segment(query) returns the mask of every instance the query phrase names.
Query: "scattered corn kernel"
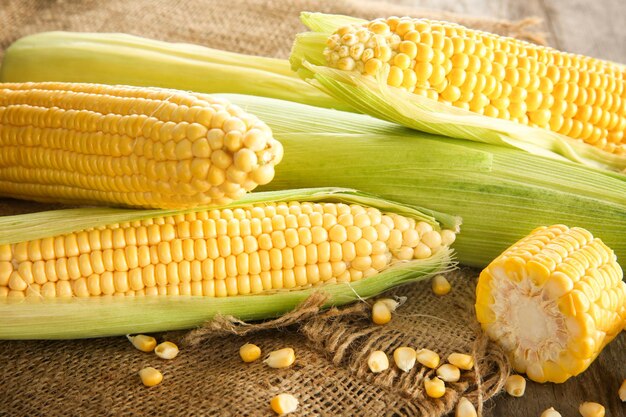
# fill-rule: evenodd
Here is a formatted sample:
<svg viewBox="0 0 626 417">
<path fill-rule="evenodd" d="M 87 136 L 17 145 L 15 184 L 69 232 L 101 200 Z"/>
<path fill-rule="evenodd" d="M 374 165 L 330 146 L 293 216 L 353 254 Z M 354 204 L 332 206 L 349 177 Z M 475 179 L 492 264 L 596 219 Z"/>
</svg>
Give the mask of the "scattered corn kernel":
<svg viewBox="0 0 626 417">
<path fill-rule="evenodd" d="M 405 372 L 409 372 L 414 366 L 416 361 L 416 351 L 409 347 L 400 347 L 394 350 L 393 356 L 396 366 L 400 369 Z"/>
<path fill-rule="evenodd" d="M 431 280 L 431 284 L 432 290 L 436 295 L 441 296 L 448 294 L 451 290 L 451 285 L 444 275 L 437 275 Z"/>
<path fill-rule="evenodd" d="M 393 299 L 387 298 L 383 298 L 385 299 L 380 299 L 375 302 L 372 308 L 372 321 L 376 324 L 382 325 L 387 323 L 391 321 L 392 314 L 396 309 L 399 304 L 399 302 Z"/>
<path fill-rule="evenodd" d="M 579 407 L 579 413 L 584 417 L 605 417 L 605 407 L 598 403 L 592 402 L 583 402 Z"/>
<path fill-rule="evenodd" d="M 445 382 L 455 382 L 459 381 L 460 377 L 460 372 L 459 368 L 451 364 L 443 364 L 437 368 L 437 376 Z"/>
<path fill-rule="evenodd" d="M 474 365 L 474 359 L 471 355 L 456 353 L 451 353 L 448 358 L 448 362 L 462 370 L 471 370 Z"/>
<path fill-rule="evenodd" d="M 139 375 L 143 384 L 148 387 L 152 387 L 161 383 L 163 379 L 162 373 L 158 370 L 152 367 L 147 367 L 140 370 Z"/>
<path fill-rule="evenodd" d="M 622 402 L 626 402 L 626 378 L 621 385 L 618 392 L 620 398 Z"/>
<path fill-rule="evenodd" d="M 474 406 L 466 397 L 462 397 L 459 401 L 457 405 L 455 413 L 455 417 L 477 417 L 477 412 Z"/>
<path fill-rule="evenodd" d="M 389 361 L 387 356 L 385 352 L 378 350 L 374 351 L 369 355 L 368 362 L 369 369 L 374 373 L 378 373 L 387 370 L 389 367 Z"/>
<path fill-rule="evenodd" d="M 439 355 L 435 352 L 431 350 L 427 349 L 421 349 L 416 353 L 417 357 L 417 361 L 424 366 L 429 368 L 436 369 L 440 363 L 440 359 Z"/>
<path fill-rule="evenodd" d="M 526 386 L 526 382 L 525 378 L 520 375 L 510 375 L 507 379 L 505 383 L 505 389 L 508 394 L 515 397 L 520 397 L 524 395 Z"/>
<path fill-rule="evenodd" d="M 299 401 L 292 395 L 287 393 L 283 393 L 271 398 L 270 405 L 273 411 L 280 415 L 282 415 L 294 412 L 298 409 Z"/>
<path fill-rule="evenodd" d="M 427 377 L 424 380 L 424 385 L 427 395 L 432 398 L 438 398 L 442 397 L 445 393 L 445 384 L 442 380 L 437 377 L 431 379 Z"/>
<path fill-rule="evenodd" d="M 157 345 L 154 351 L 157 356 L 163 359 L 174 359 L 178 355 L 179 349 L 177 345 L 171 342 L 167 341 Z"/>
<path fill-rule="evenodd" d="M 272 368 L 283 368 L 291 366 L 295 361 L 296 358 L 294 349 L 290 348 L 285 348 L 270 352 L 264 362 L 265 363 Z"/>
<path fill-rule="evenodd" d="M 540 417 L 562 417 L 561 414 L 552 407 L 543 411 Z"/>
<path fill-rule="evenodd" d="M 127 339 L 132 343 L 135 348 L 141 351 L 146 352 L 150 352 L 154 350 L 157 344 L 156 339 L 150 336 L 140 334 L 135 336 L 127 335 Z"/>
<path fill-rule="evenodd" d="M 247 344 L 242 345 L 239 351 L 240 356 L 243 361 L 247 363 L 255 361 L 260 358 L 261 354 L 261 349 L 256 345 L 249 343 L 245 343 Z"/>
</svg>

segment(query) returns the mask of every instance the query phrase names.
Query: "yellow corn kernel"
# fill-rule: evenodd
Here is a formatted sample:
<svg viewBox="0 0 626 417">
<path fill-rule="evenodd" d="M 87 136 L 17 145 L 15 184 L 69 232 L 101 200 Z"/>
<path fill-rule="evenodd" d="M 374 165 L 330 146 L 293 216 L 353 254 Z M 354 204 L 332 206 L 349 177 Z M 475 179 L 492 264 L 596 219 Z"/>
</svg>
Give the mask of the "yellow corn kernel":
<svg viewBox="0 0 626 417">
<path fill-rule="evenodd" d="M 432 378 L 426 377 L 424 380 L 424 387 L 427 395 L 432 398 L 441 398 L 445 393 L 445 384 L 442 380 L 437 377 Z"/>
<path fill-rule="evenodd" d="M 36 83 L 4 83 L 0 106 L 5 110 L 0 129 L 0 145 L 9 152 L 17 150 L 16 133 L 28 126 L 41 133 L 27 138 L 29 146 L 21 147 L 26 166 L 20 168 L 19 181 L 10 168 L 0 173 L 0 193 L 28 199 L 76 204 L 86 203 L 163 208 L 187 208 L 202 205 L 222 205 L 238 199 L 258 185 L 267 184 L 274 177 L 274 167 L 283 157 L 282 145 L 274 139 L 268 126 L 236 106 L 203 94 L 154 88 L 55 82 Z M 52 144 L 59 128 L 64 130 L 63 146 Z M 31 258 L 42 258 L 41 248 L 32 246 L 30 252 Z M 57 161 L 53 166 L 46 166 L 42 161 Z M 203 113 L 208 117 L 191 117 Z"/>
<path fill-rule="evenodd" d="M 154 351 L 157 356 L 163 359 L 173 359 L 179 354 L 179 349 L 177 345 L 171 342 L 167 341 L 157 345 Z"/>
<path fill-rule="evenodd" d="M 386 298 L 384 299 L 380 299 L 375 302 L 372 308 L 372 321 L 376 324 L 382 325 L 390 322 L 392 318 L 392 314 L 400 303 L 392 299 Z"/>
<path fill-rule="evenodd" d="M 135 336 L 127 335 L 128 340 L 132 343 L 134 347 L 141 351 L 146 352 L 152 352 L 157 345 L 156 338 L 149 336 L 140 334 Z"/>
<path fill-rule="evenodd" d="M 270 404 L 271 407 L 274 412 L 280 415 L 283 415 L 294 412 L 298 409 L 299 402 L 296 397 L 290 394 L 286 393 L 281 393 L 271 399 Z"/>
<path fill-rule="evenodd" d="M 461 397 L 457 405 L 455 412 L 455 417 L 477 417 L 477 412 L 473 404 L 465 397 Z"/>
<path fill-rule="evenodd" d="M 148 367 L 141 369 L 138 373 L 142 382 L 145 386 L 150 387 L 155 386 L 161 383 L 163 379 L 163 374 L 158 370 L 152 367 Z"/>
<path fill-rule="evenodd" d="M 450 364 L 443 364 L 437 368 L 436 372 L 438 377 L 445 382 L 455 382 L 459 381 L 460 377 L 460 372 L 459 368 L 454 365 Z"/>
<path fill-rule="evenodd" d="M 618 394 L 622 402 L 626 402 L 626 378 L 622 383 L 618 391 Z"/>
<path fill-rule="evenodd" d="M 605 417 L 605 407 L 599 403 L 593 402 L 583 402 L 579 407 L 579 412 L 582 417 Z"/>
<path fill-rule="evenodd" d="M 453 353 L 448 356 L 448 362 L 453 365 L 463 370 L 471 370 L 474 365 L 474 360 L 473 356 L 466 354 L 457 353 Z"/>
<path fill-rule="evenodd" d="M 444 275 L 436 275 L 431 281 L 432 290 L 434 294 L 440 296 L 448 294 L 451 290 L 451 286 L 449 282 Z"/>
<path fill-rule="evenodd" d="M 526 382 L 525 378 L 519 375 L 510 375 L 507 379 L 505 383 L 505 389 L 508 394 L 514 397 L 520 397 L 524 395 L 526 386 Z"/>
<path fill-rule="evenodd" d="M 270 352 L 267 357 L 263 362 L 272 368 L 285 368 L 290 366 L 294 363 L 296 358 L 294 349 L 290 348 L 285 348 Z"/>
<path fill-rule="evenodd" d="M 371 352 L 368 358 L 368 366 L 372 373 L 379 373 L 384 371 L 389 368 L 389 361 L 387 356 L 385 352 L 378 350 Z"/>
<path fill-rule="evenodd" d="M 562 417 L 562 415 L 552 407 L 543 411 L 540 417 Z"/>
<path fill-rule="evenodd" d="M 432 369 L 436 369 L 439 365 L 440 359 L 439 355 L 435 352 L 431 350 L 427 349 L 421 349 L 416 352 L 416 357 L 418 362 L 424 366 Z"/>
<path fill-rule="evenodd" d="M 624 155 L 626 151 L 625 123 L 616 122 L 625 120 L 618 104 L 626 101 L 626 89 L 621 88 L 626 71 L 618 65 L 591 58 L 577 56 L 516 40 L 469 29 L 455 24 L 414 18 L 407 19 L 398 25 L 366 22 L 352 26 L 350 30 L 359 31 L 361 36 L 337 37 L 338 32 L 332 35 L 324 51 L 329 67 L 341 70 L 356 70 L 366 76 L 375 76 L 385 61 L 390 65 L 387 83 L 450 105 L 493 117 L 514 120 L 519 123 L 550 129 L 609 152 Z M 376 53 L 362 53 L 360 66 L 348 65 L 336 57 L 349 47 L 361 51 L 379 44 Z M 446 27 L 446 32 L 435 32 L 434 27 Z M 577 110 L 563 111 L 575 104 Z M 611 116 L 616 121 L 609 126 Z M 379 32 L 383 24 L 386 31 Z M 576 128 L 571 128 L 576 121 Z"/>
<path fill-rule="evenodd" d="M 497 258 L 481 273 L 477 287 L 476 309 L 477 317 L 487 335 L 501 345 L 507 353 L 515 370 L 538 382 L 562 382 L 586 369 L 603 349 L 622 329 L 626 320 L 626 284 L 622 281 L 623 273 L 613 252 L 600 240 L 584 229 L 557 225 L 536 229 Z M 554 334 L 560 334 L 558 341 L 554 342 Z M 526 291 L 530 285 L 534 291 Z"/>
<path fill-rule="evenodd" d="M 247 363 L 255 361 L 259 359 L 261 355 L 261 348 L 256 345 L 250 343 L 246 343 L 240 347 L 239 354 L 242 360 Z"/>
<path fill-rule="evenodd" d="M 416 360 L 416 351 L 409 347 L 400 347 L 395 349 L 393 355 L 394 361 L 397 367 L 403 371 L 408 372 L 414 367 Z"/>
</svg>

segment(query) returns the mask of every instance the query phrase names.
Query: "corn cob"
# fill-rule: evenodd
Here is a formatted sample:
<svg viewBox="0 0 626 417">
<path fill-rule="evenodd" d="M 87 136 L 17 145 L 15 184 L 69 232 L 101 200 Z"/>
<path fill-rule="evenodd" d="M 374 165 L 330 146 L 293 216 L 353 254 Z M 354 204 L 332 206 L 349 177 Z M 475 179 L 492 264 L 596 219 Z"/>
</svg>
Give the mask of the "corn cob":
<svg viewBox="0 0 626 417">
<path fill-rule="evenodd" d="M 566 157 L 626 170 L 626 68 L 620 65 L 588 57 L 571 54 L 513 39 L 465 28 L 456 24 L 404 17 L 363 21 L 328 15 L 304 13 L 301 20 L 315 31 L 299 35 L 292 51 L 292 67 L 326 92 L 360 111 L 400 123 L 421 130 L 492 143 L 500 142 L 530 150 L 539 147 L 560 153 Z M 528 126 L 542 129 L 522 128 Z"/>
<path fill-rule="evenodd" d="M 409 208 L 349 192 L 307 190 L 299 194 L 282 193 L 289 197 L 304 196 L 303 201 L 290 199 L 274 200 L 259 192 L 245 204 L 222 209 L 162 212 L 111 211 L 106 209 L 95 212 L 70 210 L 58 215 L 67 218 L 81 216 L 79 223 L 69 222 L 72 232 L 57 234 L 55 227 L 33 232 L 32 237 L 11 243 L 5 239 L 0 248 L 0 308 L 6 307 L 2 314 L 14 313 L 15 301 L 22 300 L 26 306 L 68 301 L 80 304 L 88 300 L 105 304 L 110 299 L 174 299 L 185 296 L 202 300 L 226 298 L 245 304 L 246 299 L 283 291 L 298 293 L 316 287 L 349 284 L 354 296 L 359 296 L 359 282 L 367 283 L 382 271 L 393 271 L 395 266 L 409 269 L 442 262 L 455 238 L 456 222 L 452 219 L 452 229 L 441 229 L 433 219 Z M 26 215 L 1 219 L 8 226 L 20 219 L 35 226 L 41 216 Z M 128 322 L 128 333 L 151 331 L 141 327 L 151 319 L 135 320 Z M 5 326 L 9 326 L 6 315 L 0 322 L 0 337 L 7 337 Z M 272 305 L 270 295 L 264 313 L 252 310 L 252 314 L 268 314 Z M 103 223 L 93 227 L 75 229 L 86 222 Z M 343 297 L 334 302 L 347 302 L 353 297 Z M 383 285 L 391 285 L 394 280 L 387 278 Z M 113 218 L 120 220 L 112 224 L 107 221 Z M 315 201 L 331 198 L 334 202 Z M 54 315 L 52 306 L 47 313 Z M 349 294 L 350 288 L 340 290 Z"/>
<path fill-rule="evenodd" d="M 272 136 L 271 130 L 260 120 L 228 102 L 203 95 L 170 90 L 89 84 L 53 83 L 0 84 L 0 145 L 4 149 L 0 159 L 0 193 L 10 197 L 75 204 L 95 203 L 145 207 L 168 208 L 226 204 L 241 197 L 259 184 L 265 184 L 273 178 L 275 166 L 282 158 L 282 147 Z"/>
<path fill-rule="evenodd" d="M 17 40 L 5 50 L 0 71 L 0 82 L 38 82 L 47 81 L 116 84 L 170 88 L 206 93 L 234 93 L 276 98 L 329 108 L 348 109 L 345 105 L 316 89 L 300 79 L 290 69 L 287 60 L 256 56 L 252 56 L 187 44 L 165 42 L 119 33 L 76 33 L 59 31 L 33 34 Z"/>
<path fill-rule="evenodd" d="M 462 216 L 465 225 L 454 246 L 459 262 L 483 268 L 513 243 L 541 224 L 571 223 L 583 227 L 602 237 L 621 260 L 626 259 L 626 182 L 626 176 L 590 168 L 564 161 L 556 161 L 517 150 L 480 143 L 445 138 L 408 130 L 367 116 L 334 111 L 270 99 L 228 95 L 228 99 L 256 114 L 268 123 L 285 148 L 285 156 L 274 180 L 262 188 L 272 189 L 325 186 L 332 184 L 359 189 L 407 204 L 418 204 L 427 200 L 429 208 Z"/>
<path fill-rule="evenodd" d="M 477 287 L 476 314 L 486 333 L 506 350 L 516 371 L 526 373 L 530 379 L 539 382 L 561 382 L 584 371 L 602 350 L 626 325 L 626 284 L 622 281 L 623 273 L 612 250 L 585 229 L 557 225 L 549 227 L 540 227 L 508 249 L 481 272 Z"/>
</svg>

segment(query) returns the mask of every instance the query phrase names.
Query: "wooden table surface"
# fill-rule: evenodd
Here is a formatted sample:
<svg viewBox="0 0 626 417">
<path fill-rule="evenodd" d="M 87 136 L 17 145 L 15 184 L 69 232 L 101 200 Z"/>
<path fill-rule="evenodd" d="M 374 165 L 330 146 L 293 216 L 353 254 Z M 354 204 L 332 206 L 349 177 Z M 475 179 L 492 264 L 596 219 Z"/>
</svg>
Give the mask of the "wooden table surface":
<svg viewBox="0 0 626 417">
<path fill-rule="evenodd" d="M 510 19 L 520 19 L 536 15 L 542 19 L 541 30 L 545 32 L 549 45 L 568 52 L 584 54 L 626 64 L 626 0 L 597 0 L 593 1 L 573 0 L 390 0 L 396 3 L 423 9 L 442 10 L 470 15 Z M 626 416 L 626 404 L 619 400 L 617 391 L 621 383 L 626 377 L 626 332 L 622 332 L 602 353 L 590 368 L 581 375 L 562 384 L 541 384 L 529 383 L 524 397 L 520 399 L 503 394 L 488 404 L 486 415 L 494 417 L 539 417 L 543 410 L 552 406 L 565 417 L 579 416 L 578 407 L 582 401 L 594 401 L 603 404 L 607 411 L 606 416 L 615 417 Z"/>
</svg>

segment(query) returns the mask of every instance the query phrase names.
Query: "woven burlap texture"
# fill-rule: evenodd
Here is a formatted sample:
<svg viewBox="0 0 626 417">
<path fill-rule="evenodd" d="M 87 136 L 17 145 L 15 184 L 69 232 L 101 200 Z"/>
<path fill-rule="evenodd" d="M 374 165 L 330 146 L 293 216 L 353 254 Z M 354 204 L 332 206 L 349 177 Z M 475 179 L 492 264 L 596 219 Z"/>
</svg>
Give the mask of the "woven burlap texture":
<svg viewBox="0 0 626 417">
<path fill-rule="evenodd" d="M 180 356 L 171 361 L 158 360 L 154 355 L 138 352 L 123 337 L 73 341 L 0 341 L 0 416 L 115 416 L 148 415 L 202 416 L 270 416 L 269 399 L 279 392 L 291 392 L 301 401 L 297 416 L 439 416 L 451 411 L 460 396 L 468 396 L 482 412 L 483 402 L 499 392 L 510 369 L 501 352 L 481 336 L 474 318 L 472 303 L 476 271 L 467 269 L 450 275 L 455 290 L 446 297 L 434 297 L 426 281 L 393 290 L 391 294 L 407 298 L 390 325 L 374 327 L 368 319 L 369 304 L 363 302 L 344 309 L 317 314 L 319 302 L 313 300 L 284 319 L 259 325 L 244 325 L 224 317 L 192 333 L 171 333 L 156 336 L 178 341 L 183 347 Z M 466 17 L 440 12 L 419 11 L 398 5 L 352 0 L 328 2 L 308 0 L 270 1 L 266 0 L 196 1 L 138 0 L 84 1 L 56 0 L 21 0 L 0 3 L 0 53 L 21 36 L 48 30 L 122 32 L 170 41 L 195 43 L 250 54 L 287 57 L 294 34 L 304 29 L 296 18 L 301 10 L 347 14 L 368 18 L 391 15 L 409 15 L 454 21 L 476 28 L 542 43 L 541 35 L 528 29 L 535 22 L 531 19 L 515 22 Z M 423 378 L 434 372 L 418 366 L 406 374 L 395 368 L 376 376 L 368 371 L 366 361 L 370 351 L 381 348 L 391 356 L 394 348 L 403 345 L 436 350 L 444 357 L 454 351 L 473 353 L 477 358 L 477 370 L 464 373 L 460 382 L 450 384 L 443 399 L 433 400 L 423 396 Z M 287 346 L 295 347 L 297 363 L 289 369 L 273 370 L 259 362 L 244 365 L 238 357 L 238 348 L 245 342 L 257 343 L 265 352 Z M 60 207 L 10 200 L 1 200 L 0 214 L 17 214 Z M 148 365 L 157 367 L 166 375 L 163 384 L 148 390 L 141 385 L 136 371 Z"/>
</svg>

